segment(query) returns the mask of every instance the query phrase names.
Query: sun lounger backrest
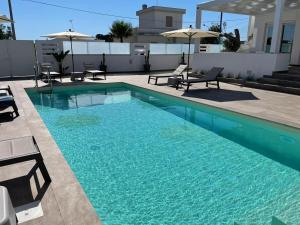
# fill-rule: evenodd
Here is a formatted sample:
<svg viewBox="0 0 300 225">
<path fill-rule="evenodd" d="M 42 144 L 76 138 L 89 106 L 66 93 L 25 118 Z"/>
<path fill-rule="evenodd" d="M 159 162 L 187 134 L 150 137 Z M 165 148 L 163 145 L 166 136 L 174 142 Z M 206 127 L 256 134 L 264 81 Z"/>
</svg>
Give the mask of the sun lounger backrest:
<svg viewBox="0 0 300 225">
<path fill-rule="evenodd" d="M 187 67 L 187 65 L 181 65 L 172 73 L 175 75 L 182 75 L 182 74 Z"/>
<path fill-rule="evenodd" d="M 95 69 L 95 65 L 92 63 L 84 63 L 83 65 L 85 70 L 88 70 Z"/>
<path fill-rule="evenodd" d="M 50 71 L 50 73 L 53 69 L 53 67 L 51 63 L 41 63 L 40 66 L 40 71 L 42 72 L 46 72 Z"/>
<path fill-rule="evenodd" d="M 224 68 L 218 67 L 214 67 L 204 76 L 209 80 L 216 80 L 217 76 L 219 76 L 221 72 L 222 72 Z"/>
</svg>

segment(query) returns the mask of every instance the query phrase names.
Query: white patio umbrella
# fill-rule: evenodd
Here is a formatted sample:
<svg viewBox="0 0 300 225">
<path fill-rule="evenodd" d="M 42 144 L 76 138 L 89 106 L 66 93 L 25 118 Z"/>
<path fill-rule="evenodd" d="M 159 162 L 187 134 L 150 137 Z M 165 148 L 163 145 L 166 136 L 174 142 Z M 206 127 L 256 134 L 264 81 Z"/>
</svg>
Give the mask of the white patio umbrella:
<svg viewBox="0 0 300 225">
<path fill-rule="evenodd" d="M 189 42 L 188 55 L 188 64 L 187 71 L 189 71 L 190 63 L 190 50 L 191 40 L 194 39 L 208 37 L 219 37 L 220 33 L 216 32 L 208 31 L 204 31 L 200 29 L 195 29 L 191 26 L 188 28 L 171 31 L 165 32 L 160 34 L 166 37 L 183 38 L 188 38 Z"/>
<path fill-rule="evenodd" d="M 71 46 L 72 65 L 72 69 L 73 73 L 75 72 L 74 65 L 73 45 L 72 42 L 74 40 L 81 40 L 93 38 L 91 36 L 76 32 L 69 29 L 68 31 L 56 33 L 51 34 L 43 36 L 41 37 L 46 37 L 55 39 L 66 39 L 70 40 Z"/>
<path fill-rule="evenodd" d="M 9 23 L 14 22 L 5 16 L 3 15 L 1 16 L 0 17 L 0 23 Z"/>
</svg>

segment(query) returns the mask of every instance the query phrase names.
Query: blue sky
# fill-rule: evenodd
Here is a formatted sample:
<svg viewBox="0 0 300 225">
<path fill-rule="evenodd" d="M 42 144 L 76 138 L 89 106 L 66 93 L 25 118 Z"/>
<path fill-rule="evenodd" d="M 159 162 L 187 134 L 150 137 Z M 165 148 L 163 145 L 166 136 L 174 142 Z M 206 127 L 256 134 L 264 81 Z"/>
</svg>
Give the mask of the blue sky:
<svg viewBox="0 0 300 225">
<path fill-rule="evenodd" d="M 91 35 L 99 33 L 107 33 L 112 22 L 118 18 L 114 17 L 98 15 L 75 11 L 43 5 L 31 2 L 27 0 L 12 0 L 13 6 L 17 38 L 25 40 L 28 39 L 43 39 L 39 36 L 51 33 L 63 31 L 71 28 L 70 20 L 73 20 L 74 29 L 79 32 Z M 140 9 L 142 4 L 147 4 L 150 6 L 158 4 L 162 6 L 185 8 L 187 12 L 184 18 L 184 27 L 188 27 L 191 23 L 194 27 L 195 19 L 196 5 L 205 0 L 187 0 L 189 1 L 178 0 L 104 0 L 35 0 L 37 1 L 85 10 L 114 15 L 137 18 L 135 12 Z M 224 21 L 227 21 L 227 31 L 231 31 L 235 28 L 239 28 L 243 39 L 245 40 L 248 23 L 248 17 L 239 15 L 225 14 Z M 217 23 L 220 17 L 220 13 L 204 12 L 202 19 L 202 28 L 204 29 L 213 23 Z M 0 14 L 8 15 L 7 0 L 0 0 Z M 125 19 L 126 21 L 130 22 L 135 26 L 139 25 L 137 19 Z"/>
</svg>

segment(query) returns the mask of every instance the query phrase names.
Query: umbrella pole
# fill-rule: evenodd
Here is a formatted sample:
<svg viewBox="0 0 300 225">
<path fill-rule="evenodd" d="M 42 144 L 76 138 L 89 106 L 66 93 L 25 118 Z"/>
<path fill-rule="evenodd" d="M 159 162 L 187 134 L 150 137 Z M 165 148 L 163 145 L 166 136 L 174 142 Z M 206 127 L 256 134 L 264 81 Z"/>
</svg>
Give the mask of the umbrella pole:
<svg viewBox="0 0 300 225">
<path fill-rule="evenodd" d="M 34 68 L 36 69 L 34 69 L 35 75 L 35 87 L 38 87 L 38 79 L 37 81 L 38 77 L 39 68 L 38 64 L 37 53 L 36 43 L 34 43 L 33 46 L 34 46 L 34 50 L 35 64 Z"/>
<path fill-rule="evenodd" d="M 189 40 L 188 55 L 188 59 L 187 74 L 187 79 L 189 79 L 189 75 L 188 75 L 190 67 L 190 54 L 191 40 L 191 36 L 189 36 Z"/>
<path fill-rule="evenodd" d="M 73 48 L 72 41 L 72 37 L 70 37 L 71 50 L 72 64 L 72 68 L 73 74 L 75 72 L 74 65 L 74 61 Z"/>
</svg>

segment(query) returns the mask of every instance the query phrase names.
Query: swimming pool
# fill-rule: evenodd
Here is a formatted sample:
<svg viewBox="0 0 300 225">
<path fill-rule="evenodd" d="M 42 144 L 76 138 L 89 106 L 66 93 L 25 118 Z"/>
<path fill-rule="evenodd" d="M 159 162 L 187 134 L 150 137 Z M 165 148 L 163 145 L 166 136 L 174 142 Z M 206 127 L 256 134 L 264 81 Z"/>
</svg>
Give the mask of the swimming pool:
<svg viewBox="0 0 300 225">
<path fill-rule="evenodd" d="M 300 135 L 298 130 L 234 113 L 183 100 L 126 84 L 97 85 L 56 88 L 52 94 L 39 93 L 32 89 L 27 91 L 29 96 L 75 174 L 104 224 L 234 224 L 269 224 L 274 215 L 286 223 L 298 224 L 300 220 Z"/>
</svg>

